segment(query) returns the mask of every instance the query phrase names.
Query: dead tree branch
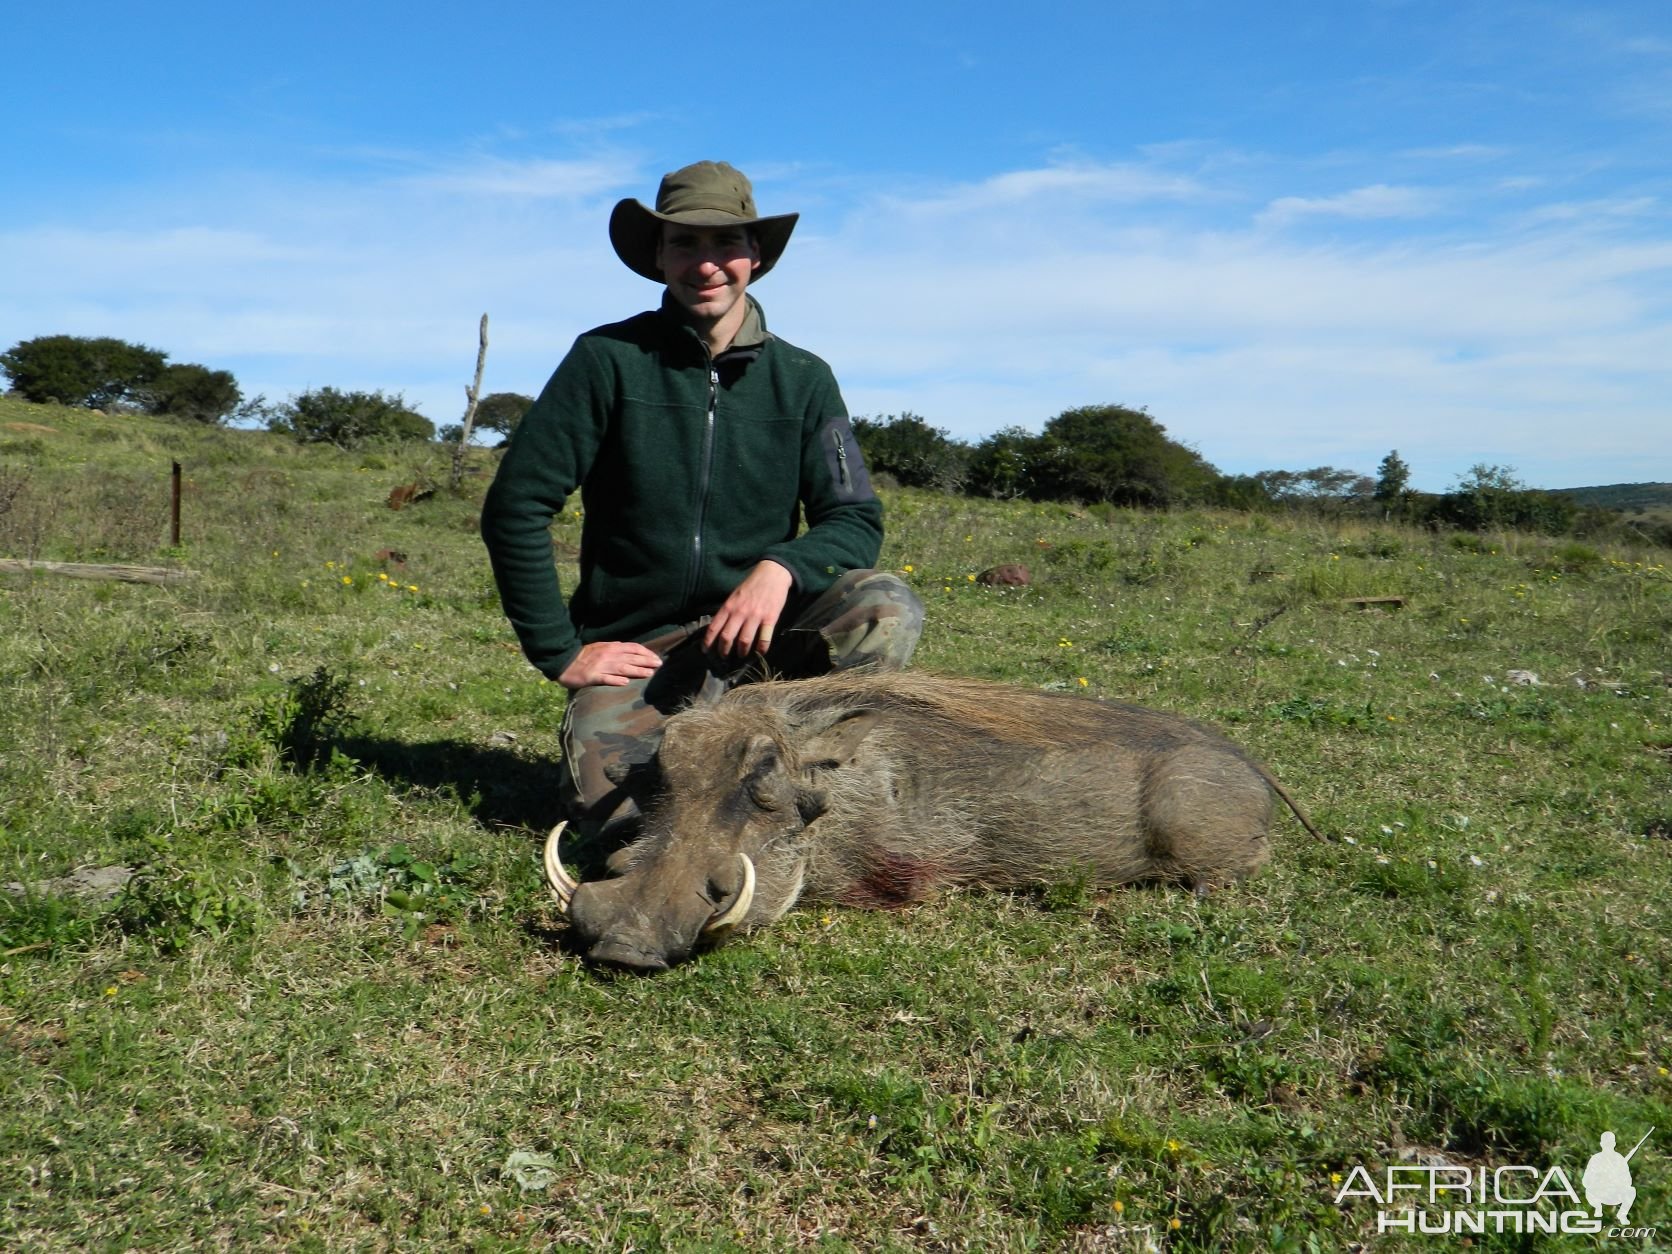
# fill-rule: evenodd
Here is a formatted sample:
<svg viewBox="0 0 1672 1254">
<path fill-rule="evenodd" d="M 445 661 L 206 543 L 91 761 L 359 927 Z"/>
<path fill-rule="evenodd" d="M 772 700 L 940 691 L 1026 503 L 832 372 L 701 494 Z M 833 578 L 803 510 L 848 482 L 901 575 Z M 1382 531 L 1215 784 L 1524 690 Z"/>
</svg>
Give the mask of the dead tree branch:
<svg viewBox="0 0 1672 1254">
<path fill-rule="evenodd" d="M 463 420 L 459 441 L 453 456 L 449 487 L 454 490 L 458 488 L 464 475 L 465 459 L 472 431 L 476 411 L 478 406 L 488 344 L 488 313 L 483 313 L 479 327 L 479 346 L 474 381 L 467 389 L 468 406 Z"/>
<path fill-rule="evenodd" d="M 124 565 L 71 563 L 22 559 L 0 558 L 0 573 L 18 573 L 41 572 L 83 579 L 137 583 L 164 584 L 191 578 L 194 572 L 181 569 Z"/>
</svg>

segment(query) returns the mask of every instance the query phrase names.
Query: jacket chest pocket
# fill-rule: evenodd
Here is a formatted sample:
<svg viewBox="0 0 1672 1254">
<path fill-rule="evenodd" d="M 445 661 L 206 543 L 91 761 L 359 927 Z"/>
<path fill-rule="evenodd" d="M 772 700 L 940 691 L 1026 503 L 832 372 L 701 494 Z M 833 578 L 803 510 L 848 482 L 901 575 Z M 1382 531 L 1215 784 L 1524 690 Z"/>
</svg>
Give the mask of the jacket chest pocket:
<svg viewBox="0 0 1672 1254">
<path fill-rule="evenodd" d="M 722 414 L 717 448 L 716 471 L 725 480 L 718 484 L 733 501 L 734 506 L 750 516 L 779 523 L 793 512 L 800 495 L 802 420 L 796 416 L 769 418 L 734 418 Z"/>
</svg>

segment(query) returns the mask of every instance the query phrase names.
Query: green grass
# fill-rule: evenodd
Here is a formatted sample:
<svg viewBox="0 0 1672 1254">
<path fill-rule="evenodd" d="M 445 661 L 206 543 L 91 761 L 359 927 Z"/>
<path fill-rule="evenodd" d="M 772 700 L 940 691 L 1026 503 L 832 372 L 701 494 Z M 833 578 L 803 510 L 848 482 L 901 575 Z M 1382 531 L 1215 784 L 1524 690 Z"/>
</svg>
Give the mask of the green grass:
<svg viewBox="0 0 1672 1254">
<path fill-rule="evenodd" d="M 570 954 L 537 878 L 536 840 L 550 822 L 561 692 L 525 666 L 502 619 L 473 521 L 485 478 L 396 513 L 383 500 L 397 483 L 446 479 L 446 454 L 420 445 L 349 455 L 250 434 L 0 402 L 0 556 L 176 565 L 193 575 L 166 587 L 0 575 L 0 880 L 34 885 L 79 866 L 125 864 L 140 873 L 111 903 L 0 893 L 0 1244 L 10 1248 L 240 1246 L 260 1241 L 309 1248 L 962 1249 L 1337 1249 L 1377 1238 L 1373 1207 L 1334 1205 L 1335 1177 L 1437 1151 L 1468 1165 L 1562 1165 L 1575 1181 L 1605 1127 L 1628 1145 L 1658 1127 L 1638 1159 L 1635 1221 L 1672 1233 L 1672 939 L 1672 695 L 1665 670 L 1672 620 L 1667 554 L 1506 535 L 1453 540 L 1388 526 L 1202 512 L 1161 515 L 888 493 L 887 566 L 906 571 L 930 608 L 921 666 L 1152 704 L 1216 722 L 1268 761 L 1335 841 L 1323 847 L 1282 818 L 1273 865 L 1249 884 L 1204 898 L 1160 888 L 959 895 L 894 914 L 802 907 L 772 929 L 651 980 L 592 973 Z M 184 543 L 168 551 L 168 462 L 185 465 Z M 1033 568 L 1033 587 L 989 590 L 970 576 L 1007 560 Z M 580 527 L 573 513 L 555 531 L 568 578 Z M 1359 611 L 1343 598 L 1398 595 L 1404 609 Z M 518 1178 L 518 1151 L 547 1156 L 548 1171 Z"/>
</svg>

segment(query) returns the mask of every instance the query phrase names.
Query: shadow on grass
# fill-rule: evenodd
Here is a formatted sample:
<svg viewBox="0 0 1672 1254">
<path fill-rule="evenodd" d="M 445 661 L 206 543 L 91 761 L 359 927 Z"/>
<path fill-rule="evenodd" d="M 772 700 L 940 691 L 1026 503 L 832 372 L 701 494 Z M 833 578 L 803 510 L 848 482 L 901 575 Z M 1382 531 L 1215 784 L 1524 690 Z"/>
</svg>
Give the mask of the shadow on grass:
<svg viewBox="0 0 1672 1254">
<path fill-rule="evenodd" d="M 382 738 L 350 735 L 335 742 L 342 752 L 393 784 L 453 794 L 483 826 L 522 829 L 542 834 L 561 817 L 557 795 L 558 765 L 553 761 L 535 761 L 513 750 L 456 740 L 439 740 L 416 743 Z"/>
<path fill-rule="evenodd" d="M 514 750 L 455 740 L 441 740 L 416 743 L 368 736 L 347 736 L 335 741 L 335 747 L 393 785 L 454 794 L 481 826 L 525 832 L 537 851 L 548 832 L 563 816 L 558 797 L 558 764 L 549 760 L 534 760 Z M 586 880 L 604 875 L 606 859 L 625 842 L 622 838 L 585 837 L 571 829 L 565 836 L 560 850 L 563 861 Z"/>
</svg>

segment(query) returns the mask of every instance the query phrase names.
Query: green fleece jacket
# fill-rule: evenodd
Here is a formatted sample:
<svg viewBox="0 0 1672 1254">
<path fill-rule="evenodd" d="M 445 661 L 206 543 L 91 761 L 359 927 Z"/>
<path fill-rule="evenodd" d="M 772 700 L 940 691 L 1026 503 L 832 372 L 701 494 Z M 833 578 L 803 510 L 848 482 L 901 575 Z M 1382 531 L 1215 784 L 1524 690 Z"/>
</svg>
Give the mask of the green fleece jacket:
<svg viewBox="0 0 1672 1254">
<path fill-rule="evenodd" d="M 880 551 L 882 509 L 871 488 L 833 375 L 824 361 L 766 332 L 763 315 L 751 296 L 748 320 L 732 347 L 715 359 L 673 303 L 581 335 L 515 431 L 485 502 L 480 524 L 505 611 L 531 664 L 554 680 L 586 643 L 601 640 L 644 640 L 713 612 L 756 563 L 766 557 L 788 568 L 795 580 L 793 597 L 817 595 L 848 570 L 874 567 Z M 549 524 L 578 488 L 584 510 L 579 581 L 566 607 L 554 564 Z"/>
</svg>

